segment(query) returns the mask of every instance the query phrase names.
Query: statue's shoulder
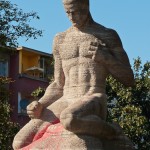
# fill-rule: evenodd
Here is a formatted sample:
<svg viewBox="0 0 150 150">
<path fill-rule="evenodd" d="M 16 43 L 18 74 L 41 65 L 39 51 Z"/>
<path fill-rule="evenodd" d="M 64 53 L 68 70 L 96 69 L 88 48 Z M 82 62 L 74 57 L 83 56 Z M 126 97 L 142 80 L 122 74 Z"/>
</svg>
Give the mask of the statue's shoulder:
<svg viewBox="0 0 150 150">
<path fill-rule="evenodd" d="M 64 38 L 65 38 L 66 32 L 65 30 L 65 32 L 61 32 L 56 34 L 54 38 L 55 43 L 60 44 L 62 43 Z"/>
<path fill-rule="evenodd" d="M 109 47 L 122 47 L 122 43 L 120 38 L 116 30 L 109 28 L 106 27 L 97 23 L 95 23 L 94 27 L 96 30 L 98 38 L 99 37 L 106 42 Z"/>
<path fill-rule="evenodd" d="M 57 33 L 54 38 L 53 45 L 53 54 L 55 55 L 59 55 L 60 51 L 60 47 L 63 42 L 66 35 L 66 31 L 58 33 Z"/>
<path fill-rule="evenodd" d="M 111 28 L 108 28 L 100 24 L 96 23 L 94 23 L 94 26 L 95 30 L 99 31 L 97 32 L 103 33 L 107 36 L 111 36 L 109 37 L 113 36 L 111 37 L 118 36 L 118 33 L 116 32 L 117 31 Z"/>
<path fill-rule="evenodd" d="M 54 39 L 55 44 L 62 44 L 64 40 L 66 35 L 68 34 L 66 33 L 70 33 L 72 29 L 72 27 L 71 27 L 66 30 L 67 31 L 57 33 L 54 38 Z"/>
</svg>

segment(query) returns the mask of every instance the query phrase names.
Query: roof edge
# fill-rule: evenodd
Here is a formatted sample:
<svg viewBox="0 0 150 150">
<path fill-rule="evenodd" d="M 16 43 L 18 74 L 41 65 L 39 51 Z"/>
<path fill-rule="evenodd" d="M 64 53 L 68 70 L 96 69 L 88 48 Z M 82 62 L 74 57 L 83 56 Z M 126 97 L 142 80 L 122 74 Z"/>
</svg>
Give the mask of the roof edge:
<svg viewBox="0 0 150 150">
<path fill-rule="evenodd" d="M 30 48 L 22 46 L 20 47 L 18 47 L 17 50 L 19 51 L 20 50 L 24 50 L 37 53 L 42 55 L 51 56 L 52 56 L 52 54 L 40 51 L 41 50 L 37 50 Z"/>
</svg>

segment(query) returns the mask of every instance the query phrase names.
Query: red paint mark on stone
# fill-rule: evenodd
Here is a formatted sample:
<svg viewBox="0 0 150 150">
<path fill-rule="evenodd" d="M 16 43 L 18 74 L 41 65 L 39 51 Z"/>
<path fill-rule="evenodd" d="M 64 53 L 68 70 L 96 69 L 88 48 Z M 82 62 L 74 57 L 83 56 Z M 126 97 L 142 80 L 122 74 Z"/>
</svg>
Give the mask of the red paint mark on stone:
<svg viewBox="0 0 150 150">
<path fill-rule="evenodd" d="M 61 142 L 63 142 L 62 132 L 64 128 L 63 127 L 58 118 L 57 120 L 56 120 L 49 124 L 45 127 L 39 132 L 37 133 L 33 139 L 33 142 L 29 145 L 21 149 L 22 150 L 29 150 L 33 149 L 36 145 L 41 145 L 41 148 L 44 148 L 44 150 L 59 150 L 60 148 L 59 149 Z"/>
</svg>

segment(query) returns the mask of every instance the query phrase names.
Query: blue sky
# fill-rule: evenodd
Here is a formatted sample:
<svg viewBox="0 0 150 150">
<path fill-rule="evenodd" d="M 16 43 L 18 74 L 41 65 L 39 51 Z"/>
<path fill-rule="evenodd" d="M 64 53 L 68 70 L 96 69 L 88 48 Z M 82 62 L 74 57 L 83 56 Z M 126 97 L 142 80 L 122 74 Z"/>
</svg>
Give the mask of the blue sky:
<svg viewBox="0 0 150 150">
<path fill-rule="evenodd" d="M 122 41 L 124 47 L 129 57 L 131 64 L 133 64 L 133 58 L 140 56 L 143 62 L 150 60 L 150 0 L 127 0 L 123 1 L 119 0 L 90 0 L 90 5 L 91 13 L 95 21 L 109 28 L 115 29 L 118 33 Z M 26 12 L 36 11 L 40 17 L 40 20 L 30 22 L 30 24 L 36 28 L 44 30 L 43 37 L 41 37 L 36 40 L 30 39 L 29 41 L 25 41 L 25 39 L 21 38 L 19 40 L 19 45 L 24 46 L 42 51 L 49 53 L 52 53 L 52 45 L 53 39 L 56 33 L 64 31 L 71 26 L 71 24 L 66 15 L 62 4 L 62 0 L 10 0 L 11 2 L 16 4 Z"/>
</svg>

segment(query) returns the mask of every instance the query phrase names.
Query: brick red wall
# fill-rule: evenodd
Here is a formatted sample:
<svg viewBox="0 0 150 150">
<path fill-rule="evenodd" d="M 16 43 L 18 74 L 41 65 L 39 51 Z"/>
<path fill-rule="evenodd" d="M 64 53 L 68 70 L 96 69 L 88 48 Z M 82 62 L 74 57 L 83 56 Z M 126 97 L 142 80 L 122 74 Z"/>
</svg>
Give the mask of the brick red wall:
<svg viewBox="0 0 150 150">
<path fill-rule="evenodd" d="M 25 77 L 21 77 L 19 74 L 19 57 L 17 52 L 16 54 L 11 56 L 10 58 L 9 71 L 9 77 L 11 77 L 14 81 L 14 82 L 10 84 L 9 88 L 12 93 L 11 97 L 10 98 L 10 103 L 13 108 L 13 113 L 12 111 L 11 117 L 12 121 L 17 122 L 22 126 L 23 126 L 29 121 L 29 117 L 21 114 L 18 114 L 18 92 L 20 92 L 22 94 L 30 96 L 31 92 L 39 87 L 46 88 L 48 86 L 48 82 L 46 82 L 29 78 Z"/>
</svg>

